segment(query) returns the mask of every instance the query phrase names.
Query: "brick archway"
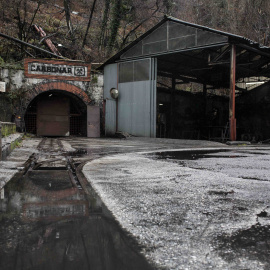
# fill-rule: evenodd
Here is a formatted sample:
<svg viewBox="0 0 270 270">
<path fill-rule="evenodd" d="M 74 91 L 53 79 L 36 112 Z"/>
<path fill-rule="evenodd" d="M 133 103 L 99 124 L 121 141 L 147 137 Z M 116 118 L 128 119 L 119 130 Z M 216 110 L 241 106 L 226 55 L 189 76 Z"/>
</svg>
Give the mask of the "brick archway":
<svg viewBox="0 0 270 270">
<path fill-rule="evenodd" d="M 16 118 L 20 121 L 17 121 L 17 127 L 18 127 L 24 130 L 25 128 L 25 117 L 28 110 L 28 108 L 33 101 L 40 95 L 46 93 L 46 92 L 55 91 L 75 97 L 77 97 L 77 99 L 81 101 L 81 104 L 85 104 L 86 106 L 90 104 L 91 100 L 87 94 L 81 89 L 73 84 L 61 81 L 48 81 L 39 84 L 33 85 L 32 84 L 32 88 L 28 89 L 25 93 L 25 95 L 23 101 L 16 114 Z"/>
<path fill-rule="evenodd" d="M 88 96 L 83 90 L 76 86 L 72 84 L 64 82 L 58 81 L 56 82 L 51 82 L 38 84 L 28 91 L 27 93 L 25 105 L 25 110 L 26 110 L 28 106 L 35 97 L 44 92 L 52 90 L 65 91 L 73 94 L 81 99 L 86 105 L 90 104 L 91 100 Z"/>
</svg>

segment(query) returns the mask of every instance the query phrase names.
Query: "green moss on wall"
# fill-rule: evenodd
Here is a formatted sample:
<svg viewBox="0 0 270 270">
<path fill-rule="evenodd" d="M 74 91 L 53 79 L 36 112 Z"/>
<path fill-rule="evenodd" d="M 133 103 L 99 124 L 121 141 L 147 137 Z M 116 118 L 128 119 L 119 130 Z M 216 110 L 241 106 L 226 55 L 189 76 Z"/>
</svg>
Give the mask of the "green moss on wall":
<svg viewBox="0 0 270 270">
<path fill-rule="evenodd" d="M 2 137 L 5 137 L 10 135 L 16 133 L 16 127 L 14 123 L 2 123 Z"/>
</svg>

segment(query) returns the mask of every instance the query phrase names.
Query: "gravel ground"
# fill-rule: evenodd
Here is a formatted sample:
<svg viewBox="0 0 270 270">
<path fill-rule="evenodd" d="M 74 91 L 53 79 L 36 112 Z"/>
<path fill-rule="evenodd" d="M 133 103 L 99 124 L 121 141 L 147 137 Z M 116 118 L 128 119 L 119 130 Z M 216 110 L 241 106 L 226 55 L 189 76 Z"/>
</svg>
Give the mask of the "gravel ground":
<svg viewBox="0 0 270 270">
<path fill-rule="evenodd" d="M 198 159 L 195 155 L 182 159 L 170 153 L 154 154 L 141 154 L 131 153 L 108 156 L 89 162 L 83 169 L 85 175 L 124 229 L 132 233 L 144 247 L 143 252 L 149 260 L 160 268 L 173 269 L 270 269 L 270 175 L 269 171 L 270 153 L 269 148 L 238 148 L 231 152 L 209 153 Z"/>
</svg>

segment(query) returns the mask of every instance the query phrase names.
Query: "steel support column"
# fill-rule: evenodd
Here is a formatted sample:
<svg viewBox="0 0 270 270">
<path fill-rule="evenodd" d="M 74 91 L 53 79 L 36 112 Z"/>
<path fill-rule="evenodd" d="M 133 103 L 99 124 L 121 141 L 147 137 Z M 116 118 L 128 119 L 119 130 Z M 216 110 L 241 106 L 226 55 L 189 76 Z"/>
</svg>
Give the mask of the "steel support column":
<svg viewBox="0 0 270 270">
<path fill-rule="evenodd" d="M 170 101 L 171 105 L 170 103 L 170 138 L 174 138 L 174 99 L 176 84 L 176 79 L 174 75 L 172 78 L 171 98 Z"/>
<path fill-rule="evenodd" d="M 203 84 L 203 90 L 204 104 L 204 117 L 206 120 L 207 108 L 207 85 L 205 84 Z"/>
<path fill-rule="evenodd" d="M 231 47 L 231 54 L 230 73 L 230 94 L 229 111 L 230 131 L 230 139 L 231 141 L 235 141 L 236 139 L 236 128 L 235 109 L 235 91 L 236 71 L 236 47 L 237 46 L 233 45 Z"/>
<path fill-rule="evenodd" d="M 0 162 L 2 159 L 2 124 L 0 121 Z"/>
<path fill-rule="evenodd" d="M 116 104 L 116 128 L 115 133 L 119 132 L 118 131 L 118 98 L 115 100 Z M 119 64 L 117 64 L 117 89 L 119 92 Z"/>
</svg>

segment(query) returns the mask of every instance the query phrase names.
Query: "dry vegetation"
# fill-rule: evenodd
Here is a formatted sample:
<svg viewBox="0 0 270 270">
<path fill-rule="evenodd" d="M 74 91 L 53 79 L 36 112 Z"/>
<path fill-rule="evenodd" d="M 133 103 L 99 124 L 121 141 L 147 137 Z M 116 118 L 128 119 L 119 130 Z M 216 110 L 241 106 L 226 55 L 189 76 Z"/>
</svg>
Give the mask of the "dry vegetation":
<svg viewBox="0 0 270 270">
<path fill-rule="evenodd" d="M 43 39 L 34 31 L 33 24 L 41 26 L 55 45 L 62 44 L 58 48 L 63 56 L 72 59 L 96 62 L 102 62 L 111 55 L 128 44 L 154 25 L 166 14 L 171 15 L 180 19 L 245 36 L 264 45 L 269 45 L 270 29 L 270 0 L 264 0 L 148 0 L 20 0 L 0 0 L 0 32 L 48 50 Z M 25 56 L 38 57 L 51 57 L 46 54 L 6 39 L 0 37 L 0 65 L 12 62 L 20 62 Z"/>
</svg>

